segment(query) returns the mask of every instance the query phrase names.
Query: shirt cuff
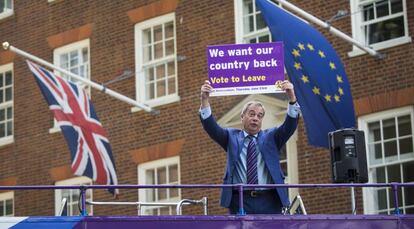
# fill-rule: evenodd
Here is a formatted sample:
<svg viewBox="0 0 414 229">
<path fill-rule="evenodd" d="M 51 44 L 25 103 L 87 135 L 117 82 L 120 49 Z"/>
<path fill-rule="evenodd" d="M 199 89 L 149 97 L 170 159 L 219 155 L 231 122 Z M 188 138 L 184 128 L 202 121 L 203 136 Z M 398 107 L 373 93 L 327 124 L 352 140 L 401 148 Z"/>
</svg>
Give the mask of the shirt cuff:
<svg viewBox="0 0 414 229">
<path fill-rule="evenodd" d="M 204 108 L 200 108 L 199 112 L 202 119 L 203 120 L 204 120 L 210 117 L 212 113 L 210 106 Z"/>
<path fill-rule="evenodd" d="M 289 102 L 288 107 L 287 113 L 290 117 L 294 118 L 298 118 L 301 112 L 300 106 L 297 102 L 294 104 L 290 104 Z"/>
</svg>

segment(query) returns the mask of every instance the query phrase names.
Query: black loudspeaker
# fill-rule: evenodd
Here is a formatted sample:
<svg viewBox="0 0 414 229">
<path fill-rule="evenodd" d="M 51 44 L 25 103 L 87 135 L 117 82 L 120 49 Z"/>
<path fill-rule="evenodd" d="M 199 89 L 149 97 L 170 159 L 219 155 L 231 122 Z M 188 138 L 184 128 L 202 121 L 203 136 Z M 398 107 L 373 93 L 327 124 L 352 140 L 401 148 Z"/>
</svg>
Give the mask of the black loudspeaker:
<svg viewBox="0 0 414 229">
<path fill-rule="evenodd" d="M 368 182 L 367 166 L 365 145 L 364 132 L 359 130 L 353 129 L 341 129 L 336 131 L 328 133 L 329 139 L 329 147 L 331 155 L 332 175 L 334 183 L 364 183 Z"/>
</svg>

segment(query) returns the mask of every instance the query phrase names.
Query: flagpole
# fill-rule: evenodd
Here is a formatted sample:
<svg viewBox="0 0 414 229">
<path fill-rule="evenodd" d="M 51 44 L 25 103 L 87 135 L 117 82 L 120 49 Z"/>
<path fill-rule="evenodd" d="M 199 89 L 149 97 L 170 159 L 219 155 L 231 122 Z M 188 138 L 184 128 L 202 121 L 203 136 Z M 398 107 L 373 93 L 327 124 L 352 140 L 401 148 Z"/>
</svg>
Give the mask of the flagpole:
<svg viewBox="0 0 414 229">
<path fill-rule="evenodd" d="M 124 102 L 142 109 L 153 114 L 159 114 L 159 110 L 156 110 L 150 107 L 140 103 L 132 99 L 112 90 L 107 88 L 104 86 L 82 77 L 66 70 L 60 67 L 54 65 L 44 60 L 26 52 L 15 47 L 11 45 L 7 42 L 3 42 L 3 49 L 8 50 L 32 60 L 50 68 L 58 71 L 64 74 L 68 75 L 81 82 L 115 98 Z"/>
<path fill-rule="evenodd" d="M 347 42 L 352 44 L 356 46 L 371 55 L 376 57 L 380 59 L 384 58 L 384 54 L 381 54 L 378 52 L 369 47 L 362 44 L 358 41 L 344 33 L 327 23 L 312 15 L 291 3 L 286 1 L 287 0 L 275 0 L 277 1 L 283 6 L 282 9 L 286 8 L 291 10 L 297 13 L 302 16 L 306 19 L 326 29 L 333 34 L 346 41 Z"/>
</svg>

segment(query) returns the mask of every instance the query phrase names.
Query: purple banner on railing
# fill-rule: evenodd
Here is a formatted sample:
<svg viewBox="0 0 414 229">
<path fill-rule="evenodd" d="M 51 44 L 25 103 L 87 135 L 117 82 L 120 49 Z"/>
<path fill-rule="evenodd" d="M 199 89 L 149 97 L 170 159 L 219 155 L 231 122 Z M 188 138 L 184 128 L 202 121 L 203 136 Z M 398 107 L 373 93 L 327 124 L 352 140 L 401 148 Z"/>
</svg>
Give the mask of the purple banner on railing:
<svg viewBox="0 0 414 229">
<path fill-rule="evenodd" d="M 251 94 L 257 94 L 281 92 L 280 85 L 284 78 L 284 63 L 283 42 L 272 42 L 270 43 L 244 44 L 220 45 L 208 46 L 207 50 L 208 70 L 209 80 L 214 89 L 212 96 Z"/>
</svg>

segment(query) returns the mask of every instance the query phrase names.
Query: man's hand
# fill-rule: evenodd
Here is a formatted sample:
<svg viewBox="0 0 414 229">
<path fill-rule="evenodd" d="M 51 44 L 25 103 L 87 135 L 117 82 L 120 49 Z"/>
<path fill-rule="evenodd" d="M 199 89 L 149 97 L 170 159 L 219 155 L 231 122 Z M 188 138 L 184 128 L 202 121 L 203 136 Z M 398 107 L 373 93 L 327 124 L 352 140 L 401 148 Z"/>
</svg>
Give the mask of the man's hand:
<svg viewBox="0 0 414 229">
<path fill-rule="evenodd" d="M 213 90 L 212 86 L 211 86 L 209 81 L 207 79 L 201 87 L 201 108 L 204 108 L 210 106 L 209 101 L 209 96 L 210 94 Z"/>
<path fill-rule="evenodd" d="M 294 91 L 294 87 L 292 83 L 291 84 L 288 80 L 284 80 L 286 81 L 283 81 L 282 86 L 282 91 L 283 89 L 286 93 L 288 97 L 290 103 L 293 103 L 297 101 L 296 98 Z"/>
</svg>

